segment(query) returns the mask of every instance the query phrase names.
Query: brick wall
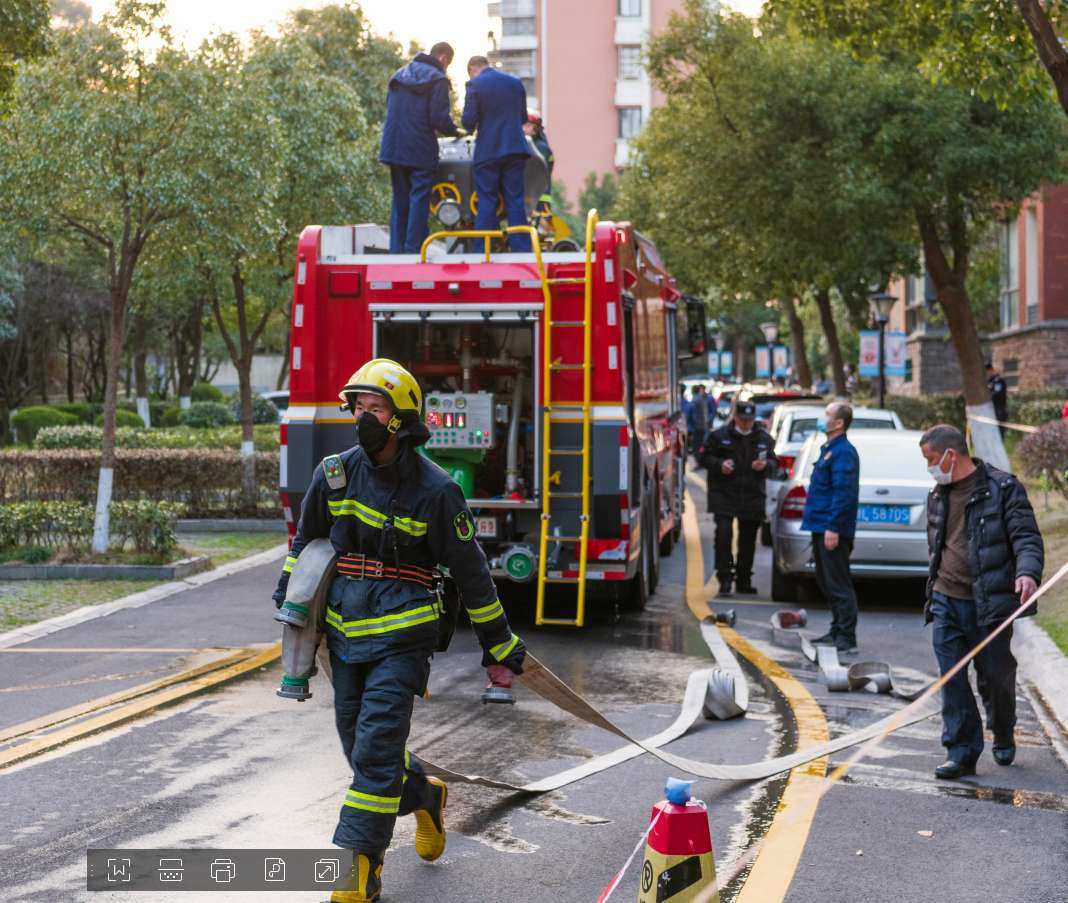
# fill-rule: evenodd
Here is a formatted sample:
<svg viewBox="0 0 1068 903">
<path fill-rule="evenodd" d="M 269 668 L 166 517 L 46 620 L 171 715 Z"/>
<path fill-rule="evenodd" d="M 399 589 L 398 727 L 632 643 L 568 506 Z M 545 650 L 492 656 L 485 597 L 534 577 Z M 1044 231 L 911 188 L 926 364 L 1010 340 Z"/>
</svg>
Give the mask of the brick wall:
<svg viewBox="0 0 1068 903">
<path fill-rule="evenodd" d="M 900 391 L 908 395 L 922 395 L 960 391 L 961 385 L 960 370 L 955 349 L 947 336 L 927 335 L 914 335 L 909 337 L 906 343 L 908 357 L 912 362 L 912 382 L 902 384 Z"/>
<path fill-rule="evenodd" d="M 1005 378 L 1010 387 L 1022 390 L 1033 390 L 1049 388 L 1068 388 L 1068 320 L 1045 322 L 992 336 L 992 355 L 995 365 Z"/>
</svg>

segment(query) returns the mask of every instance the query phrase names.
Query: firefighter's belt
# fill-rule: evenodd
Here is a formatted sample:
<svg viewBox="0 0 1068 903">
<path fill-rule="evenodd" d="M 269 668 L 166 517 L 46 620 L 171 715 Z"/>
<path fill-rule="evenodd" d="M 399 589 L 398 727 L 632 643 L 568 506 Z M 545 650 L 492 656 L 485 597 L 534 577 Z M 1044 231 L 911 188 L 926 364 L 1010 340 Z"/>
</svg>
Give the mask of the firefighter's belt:
<svg viewBox="0 0 1068 903">
<path fill-rule="evenodd" d="M 372 579 L 399 580 L 415 583 L 430 590 L 436 589 L 442 578 L 440 572 L 410 564 L 388 565 L 381 561 L 359 554 L 350 553 L 339 557 L 336 564 L 337 574 L 354 579 Z"/>
</svg>

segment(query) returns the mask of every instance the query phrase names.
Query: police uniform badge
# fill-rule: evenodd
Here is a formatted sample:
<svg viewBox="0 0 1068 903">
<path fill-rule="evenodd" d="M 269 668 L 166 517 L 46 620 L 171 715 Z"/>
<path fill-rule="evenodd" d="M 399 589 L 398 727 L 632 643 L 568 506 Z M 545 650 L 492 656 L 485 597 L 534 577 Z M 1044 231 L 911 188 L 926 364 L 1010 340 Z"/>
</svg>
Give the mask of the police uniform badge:
<svg viewBox="0 0 1068 903">
<path fill-rule="evenodd" d="M 468 511 L 462 511 L 455 516 L 453 523 L 458 540 L 465 542 L 469 541 L 475 536 L 475 528 Z"/>
<path fill-rule="evenodd" d="M 323 459 L 322 464 L 325 477 L 329 488 L 333 490 L 344 488 L 347 482 L 347 478 L 342 460 L 339 455 L 332 455 Z"/>
</svg>

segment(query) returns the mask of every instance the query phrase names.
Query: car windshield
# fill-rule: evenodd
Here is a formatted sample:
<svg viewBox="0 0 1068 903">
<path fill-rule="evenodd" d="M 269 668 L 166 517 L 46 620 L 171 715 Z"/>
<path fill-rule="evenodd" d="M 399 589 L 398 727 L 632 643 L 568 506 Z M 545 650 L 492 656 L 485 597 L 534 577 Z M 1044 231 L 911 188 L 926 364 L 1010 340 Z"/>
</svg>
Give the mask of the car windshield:
<svg viewBox="0 0 1068 903">
<path fill-rule="evenodd" d="M 793 442 L 801 442 L 816 431 L 817 418 L 797 418 L 791 423 L 788 441 Z M 852 423 L 852 428 L 888 430 L 895 429 L 895 425 L 892 420 L 871 418 L 856 418 Z"/>
</svg>

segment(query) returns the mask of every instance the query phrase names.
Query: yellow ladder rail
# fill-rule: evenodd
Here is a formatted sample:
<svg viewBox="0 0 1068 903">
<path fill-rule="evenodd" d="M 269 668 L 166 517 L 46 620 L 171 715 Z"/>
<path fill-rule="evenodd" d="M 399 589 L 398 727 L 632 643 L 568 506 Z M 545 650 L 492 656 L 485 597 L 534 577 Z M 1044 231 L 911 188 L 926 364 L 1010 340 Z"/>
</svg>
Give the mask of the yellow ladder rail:
<svg viewBox="0 0 1068 903">
<path fill-rule="evenodd" d="M 543 361 L 542 496 L 541 525 L 539 543 L 536 624 L 584 627 L 590 502 L 590 451 L 592 372 L 592 335 L 591 330 L 593 274 L 593 250 L 594 232 L 599 220 L 596 210 L 591 210 L 587 216 L 584 276 L 548 279 L 539 254 L 535 254 L 542 286 L 544 307 Z M 578 449 L 554 450 L 551 439 L 553 401 L 552 394 L 552 377 L 554 372 L 581 369 L 583 375 L 582 416 L 582 444 Z M 547 551 L 549 542 L 577 543 L 579 554 L 576 614 L 574 619 L 545 617 L 545 587 L 551 583 L 573 583 L 569 578 L 549 578 L 548 573 Z M 584 284 L 584 312 L 582 322 L 566 321 L 553 322 L 551 288 L 552 284 Z M 577 493 L 554 493 L 550 491 L 551 457 L 555 454 L 581 456 L 581 491 Z M 581 497 L 580 536 L 551 536 L 552 498 Z M 563 365 L 552 358 L 552 331 L 554 327 L 583 328 L 582 365 Z M 573 402 L 568 407 L 577 407 Z"/>
</svg>

